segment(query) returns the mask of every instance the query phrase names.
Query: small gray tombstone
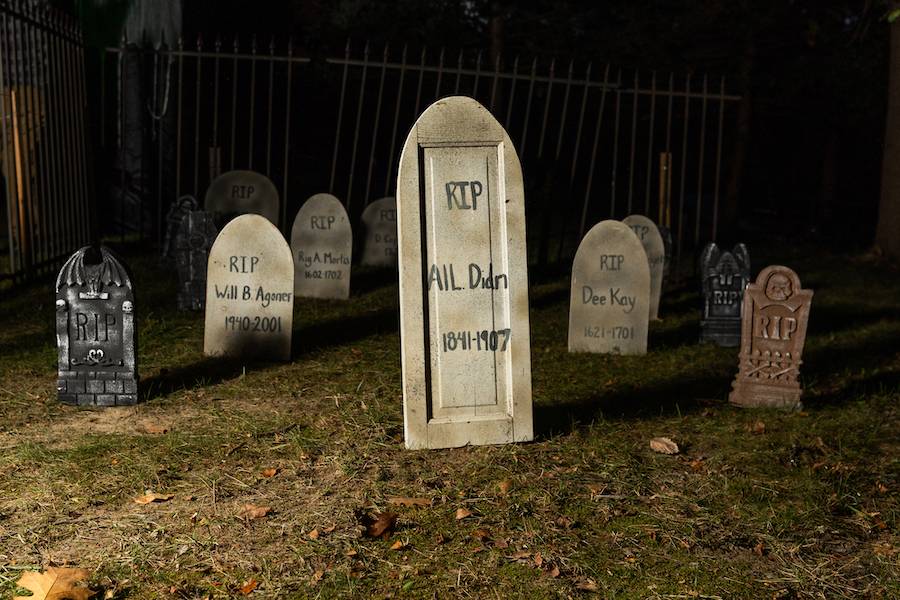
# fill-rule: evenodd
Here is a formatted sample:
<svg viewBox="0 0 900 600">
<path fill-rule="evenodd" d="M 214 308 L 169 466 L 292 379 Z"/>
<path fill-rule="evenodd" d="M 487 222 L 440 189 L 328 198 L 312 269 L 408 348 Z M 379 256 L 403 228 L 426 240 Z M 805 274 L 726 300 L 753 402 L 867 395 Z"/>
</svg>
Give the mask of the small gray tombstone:
<svg viewBox="0 0 900 600">
<path fill-rule="evenodd" d="M 663 240 L 665 255 L 662 282 L 662 290 L 665 291 L 671 283 L 671 270 L 674 247 L 671 230 L 667 227 L 663 225 L 658 225 L 659 232 Z"/>
<path fill-rule="evenodd" d="M 161 259 L 165 262 L 172 258 L 175 238 L 177 234 L 183 218 L 189 213 L 198 209 L 198 204 L 196 199 L 190 195 L 185 195 L 180 197 L 172 203 L 166 217 L 166 229 L 161 252 Z"/>
<path fill-rule="evenodd" d="M 261 215 L 277 226 L 279 219 L 279 196 L 276 188 L 269 178 L 259 173 L 243 170 L 235 170 L 224 173 L 212 181 L 206 193 L 204 207 L 207 212 L 217 213 L 227 220 L 237 215 L 252 213 Z"/>
<path fill-rule="evenodd" d="M 648 261 L 651 279 L 649 315 L 650 320 L 658 319 L 659 308 L 666 261 L 666 253 L 664 240 L 656 224 L 650 219 L 641 215 L 631 215 L 622 220 L 625 224 L 632 228 L 644 248 Z"/>
<path fill-rule="evenodd" d="M 338 199 L 331 194 L 319 193 L 309 198 L 299 210 L 292 227 L 291 244 L 295 267 L 294 284 L 295 295 L 302 297 L 344 299 L 349 298 L 352 250 L 352 231 L 346 211 Z"/>
<path fill-rule="evenodd" d="M 581 352 L 623 354 L 646 354 L 647 345 L 650 290 L 650 268 L 642 244 L 630 226 L 616 220 L 606 220 L 595 225 L 586 235 L 579 246 L 573 263 L 571 289 L 568 344 L 569 352 Z"/>
<path fill-rule="evenodd" d="M 224 356 L 265 360 L 289 360 L 291 348 L 294 278 L 294 267 L 290 249 L 284 238 L 272 222 L 259 215 L 249 214 L 232 219 L 220 232 L 211 249 L 208 262 L 204 343 L 204 353 L 209 356 Z"/>
<path fill-rule="evenodd" d="M 218 231 L 212 215 L 205 211 L 192 211 L 183 217 L 174 239 L 172 254 L 174 258 L 179 281 L 177 304 L 179 310 L 202 310 L 205 306 L 207 263 L 210 250 L 216 238 Z"/>
<path fill-rule="evenodd" d="M 135 310 L 132 283 L 125 267 L 108 248 L 86 246 L 73 254 L 62 267 L 56 282 L 56 326 L 58 350 L 58 399 L 70 404 L 107 406 L 136 404 L 138 400 L 135 334 Z"/>
<path fill-rule="evenodd" d="M 722 252 L 715 243 L 709 243 L 703 251 L 700 262 L 703 298 L 703 311 L 701 321 L 700 342 L 710 341 L 724 347 L 735 347 L 740 346 L 742 309 L 744 290 L 750 282 L 750 261 L 747 247 L 741 243 L 736 245 L 731 252 Z"/>
<path fill-rule="evenodd" d="M 370 203 L 364 210 L 361 217 L 365 232 L 361 264 L 368 266 L 384 266 L 388 267 L 397 265 L 397 214 L 396 201 L 394 197 L 386 197 Z"/>
<path fill-rule="evenodd" d="M 434 103 L 422 113 L 407 136 L 398 166 L 397 209 L 401 265 L 400 281 L 401 349 L 404 407 L 404 435 L 407 448 L 440 448 L 533 440 L 524 189 L 520 162 L 509 136 L 487 109 L 470 97 L 448 97 Z"/>
</svg>

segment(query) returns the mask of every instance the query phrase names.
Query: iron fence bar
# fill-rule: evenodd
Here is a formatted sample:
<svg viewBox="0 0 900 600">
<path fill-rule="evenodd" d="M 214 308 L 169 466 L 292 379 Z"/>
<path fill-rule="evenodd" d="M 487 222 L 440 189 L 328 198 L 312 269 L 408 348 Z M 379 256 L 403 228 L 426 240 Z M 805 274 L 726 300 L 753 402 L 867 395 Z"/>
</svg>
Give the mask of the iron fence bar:
<svg viewBox="0 0 900 600">
<path fill-rule="evenodd" d="M 474 78 L 473 87 L 472 97 L 477 99 L 477 93 L 479 81 L 481 73 L 482 52 L 483 51 L 479 50 L 476 57 L 476 73 Z"/>
<path fill-rule="evenodd" d="M 157 101 L 156 119 L 157 145 L 157 180 L 156 184 L 157 194 L 157 210 L 156 233 L 157 245 L 161 248 L 164 241 L 163 210 L 163 174 L 165 139 L 164 138 L 166 130 L 164 124 L 168 109 L 168 96 L 170 92 L 169 81 L 172 57 L 166 57 L 166 84 L 163 89 L 163 95 L 155 94 Z M 161 56 L 165 43 L 164 34 L 161 34 L 160 41 L 155 56 Z M 163 61 L 160 60 L 158 66 L 161 71 Z"/>
<path fill-rule="evenodd" d="M 34 100 L 34 81 L 29 75 L 28 44 L 27 33 L 23 33 L 24 22 L 19 20 L 19 28 L 17 38 L 23 42 L 20 46 L 22 78 L 22 95 L 23 117 L 25 124 L 24 137 L 26 141 L 26 149 L 22 153 L 23 163 L 28 165 L 26 171 L 28 178 L 28 202 L 30 215 L 29 234 L 31 238 L 31 267 L 43 260 L 43 253 L 40 245 L 42 236 L 35 236 L 36 231 L 40 231 L 40 224 L 41 212 L 38 206 L 43 192 L 41 188 L 42 184 L 40 176 L 34 172 L 40 168 L 32 163 L 32 158 L 37 159 L 35 155 L 37 148 Z"/>
<path fill-rule="evenodd" d="M 613 148 L 611 175 L 610 212 L 610 218 L 615 218 L 616 189 L 619 136 L 620 120 L 621 91 L 618 87 L 614 90 L 615 96 L 615 112 Z M 617 75 L 617 82 L 621 83 L 622 70 L 619 69 Z"/>
<path fill-rule="evenodd" d="M 461 48 L 458 55 L 457 65 L 456 76 L 454 88 L 454 95 L 459 95 L 460 80 L 463 70 L 462 66 L 463 64 L 463 51 Z M 424 69 L 423 71 L 423 77 L 424 75 Z"/>
<path fill-rule="evenodd" d="M 232 84 L 231 107 L 230 140 L 230 159 L 229 170 L 234 170 L 235 166 L 236 138 L 236 121 L 237 99 L 238 64 L 239 38 L 236 34 L 233 43 L 232 66 Z"/>
<path fill-rule="evenodd" d="M 652 91 L 650 103 L 650 113 L 647 156 L 646 167 L 645 190 L 645 200 L 644 215 L 650 218 L 650 203 L 652 172 L 652 161 L 655 131 L 656 92 L 656 70 L 651 72 L 651 89 Z"/>
<path fill-rule="evenodd" d="M 48 159 L 44 167 L 46 171 L 50 185 L 50 194 L 47 200 L 50 228 L 48 243 L 49 254 L 52 259 L 57 258 L 61 252 L 59 232 L 63 223 L 60 213 L 61 207 L 60 198 L 61 180 L 58 174 L 58 156 L 54 128 L 56 116 L 54 107 L 55 91 L 51 86 L 50 63 L 50 32 L 46 29 L 38 29 L 37 32 L 44 58 L 40 62 L 40 67 L 44 84 L 42 97 L 46 140 L 45 145 Z M 50 5 L 43 5 L 40 20 L 47 25 L 50 21 Z"/>
<path fill-rule="evenodd" d="M 636 143 L 637 121 L 638 95 L 632 93 L 632 110 L 631 133 L 630 147 L 629 168 L 628 183 L 629 187 L 627 200 L 628 214 L 633 214 L 633 198 L 634 170 Z M 639 71 L 635 69 L 635 84 L 634 89 L 638 89 Z"/>
<path fill-rule="evenodd" d="M 392 179 L 394 156 L 398 131 L 400 106 L 406 70 L 405 68 L 400 71 L 396 96 L 393 119 L 392 133 L 390 146 L 390 150 L 388 154 L 388 162 L 384 190 L 384 196 L 388 196 Z M 401 60 L 402 64 L 406 65 L 408 46 L 405 42 L 402 48 Z M 440 81 L 438 79 L 438 88 Z"/>
<path fill-rule="evenodd" d="M 28 104 L 27 94 L 22 93 L 26 88 L 27 75 L 25 71 L 26 53 L 21 43 L 13 45 L 18 56 L 16 61 L 18 77 L 14 80 L 19 84 L 15 93 L 17 97 L 14 108 L 14 120 L 19 129 L 19 145 L 18 160 L 23 183 L 23 194 L 27 199 L 24 205 L 24 213 L 27 217 L 27 225 L 25 232 L 28 239 L 27 267 L 30 272 L 35 259 L 36 250 L 33 243 L 34 237 L 34 195 L 32 183 L 32 171 L 28 154 L 29 149 L 33 147 L 30 137 L 30 110 Z M 22 40 L 22 19 L 14 19 L 14 39 Z M 18 119 L 16 113 L 20 113 Z"/>
<path fill-rule="evenodd" d="M 200 112 L 202 89 L 201 85 L 202 77 L 202 57 L 198 56 L 196 60 L 195 108 L 194 121 L 194 154 L 193 158 L 194 166 L 193 192 L 195 196 L 199 196 L 199 155 L 200 133 Z M 198 54 L 202 52 L 202 35 L 198 35 L 196 43 Z M 158 221 L 161 225 L 162 220 Z"/>
<path fill-rule="evenodd" d="M 349 63 L 345 61 L 342 75 L 342 79 L 337 119 L 334 141 L 334 146 L 332 158 L 332 165 L 329 183 L 329 192 L 334 194 L 334 185 L 336 174 L 337 161 L 340 144 L 340 136 L 342 123 Z M 348 40 L 345 46 L 345 55 L 349 60 L 350 48 L 350 40 Z"/>
<path fill-rule="evenodd" d="M 218 149 L 218 132 L 219 110 L 219 72 L 221 45 L 221 37 L 217 34 L 214 44 L 214 80 L 213 105 L 212 128 L 212 144 L 215 149 Z"/>
<path fill-rule="evenodd" d="M 439 56 L 439 62 L 435 86 L 435 90 L 434 97 L 436 99 L 440 97 L 440 89 L 442 81 L 444 69 L 444 64 L 445 56 L 444 49 L 442 46 Z M 401 69 L 401 75 L 403 72 Z M 424 72 L 422 75 L 424 76 Z"/>
<path fill-rule="evenodd" d="M 533 57 L 531 71 L 531 77 L 529 81 L 528 95 L 527 96 L 525 117 L 523 123 L 523 129 L 521 145 L 521 153 L 524 155 L 525 150 L 532 103 L 534 87 L 536 80 L 535 78 L 537 65 L 537 59 Z"/>
<path fill-rule="evenodd" d="M 702 101 L 701 112 L 701 127 L 699 145 L 698 168 L 697 201 L 695 212 L 694 246 L 699 245 L 701 215 L 702 209 L 703 176 L 706 138 L 705 140 L 707 109 L 707 101 L 704 97 Z M 703 76 L 703 89 L 706 91 L 708 83 L 707 75 Z"/>
<path fill-rule="evenodd" d="M 676 242 L 676 261 L 680 261 L 683 230 L 683 217 L 686 165 L 690 108 L 690 98 L 685 95 L 684 100 L 683 135 L 682 140 L 681 167 L 679 187 L 679 199 L 678 220 Z M 686 74 L 686 90 L 689 91 L 691 86 L 691 73 Z"/>
<path fill-rule="evenodd" d="M 507 104 L 506 116 L 504 124 L 505 124 L 507 130 L 509 130 L 511 126 L 511 122 L 512 108 L 515 96 L 516 80 L 514 77 L 510 83 L 510 92 Z M 519 61 L 519 57 L 517 54 L 513 63 L 513 73 L 517 75 Z"/>
<path fill-rule="evenodd" d="M 175 192 L 176 198 L 181 196 L 181 186 L 182 128 L 182 120 L 183 116 L 182 107 L 182 101 L 183 91 L 182 87 L 183 81 L 183 55 L 178 55 L 178 94 L 176 110 L 176 169 Z M 183 49 L 183 39 L 180 35 L 177 42 L 179 50 Z"/>
<path fill-rule="evenodd" d="M 7 120 L 12 118 L 12 97 L 11 88 L 4 86 L 0 89 L 0 134 L 2 134 L 2 145 L 6 174 L 5 183 L 6 189 L 8 225 L 10 275 L 14 275 L 19 271 L 18 260 L 18 250 L 20 246 L 17 236 L 19 219 L 17 197 L 14 186 L 18 176 L 17 168 L 13 154 L 12 131 L 8 131 Z M 0 40 L 0 82 L 7 81 L 7 63 L 9 54 L 6 48 L 6 34 Z M 4 9 L 1 16 L 3 31 L 8 31 L 7 13 Z M 7 93 L 9 98 L 9 115 L 7 115 L 7 101 L 4 97 Z"/>
<path fill-rule="evenodd" d="M 0 12 L 10 17 L 36 28 L 45 30 L 62 39 L 70 42 L 79 43 L 74 29 L 68 32 L 61 27 L 54 29 L 55 24 L 47 22 L 43 22 L 29 15 L 19 7 L 13 6 L 13 2 L 2 2 L 0 5 Z"/>
<path fill-rule="evenodd" d="M 425 74 L 424 66 L 426 59 L 426 53 L 427 49 L 423 47 L 420 54 L 420 61 L 419 76 L 417 84 L 416 100 L 414 106 L 413 119 L 415 120 L 419 115 L 422 87 Z M 443 52 L 442 50 L 441 59 L 441 67 L 443 67 Z"/>
<path fill-rule="evenodd" d="M 566 82 L 564 89 L 564 97 L 562 113 L 561 113 L 557 144 L 555 154 L 555 158 L 559 158 L 562 146 L 563 134 L 565 127 L 569 100 L 572 83 L 573 70 L 574 66 L 574 60 L 570 58 Z"/>
<path fill-rule="evenodd" d="M 267 113 L 267 131 L 266 154 L 266 171 L 268 176 L 271 177 L 271 165 L 272 143 L 273 97 L 274 61 L 269 61 Z M 270 58 L 274 57 L 274 49 L 275 43 L 274 36 L 271 37 L 269 48 L 269 54 Z M 282 199 L 282 204 L 286 204 L 286 197 Z"/>
<path fill-rule="evenodd" d="M 158 148 L 162 148 L 163 144 L 160 138 L 161 129 L 159 123 L 161 120 L 161 111 L 160 88 L 159 84 L 160 76 L 160 57 L 161 53 L 159 47 L 155 47 L 153 53 L 153 84 L 152 89 L 153 107 L 151 113 L 152 120 L 155 122 Z M 160 168 L 157 169 L 158 173 L 157 178 L 157 206 L 159 207 L 162 203 L 160 182 L 161 166 L 160 162 Z M 158 244 L 161 241 L 157 235 Z M 161 226 L 156 228 L 161 231 Z"/>
<path fill-rule="evenodd" d="M 375 110 L 374 125 L 372 131 L 372 138 L 366 178 L 366 189 L 364 197 L 364 201 L 367 206 L 371 201 L 371 182 L 375 158 L 377 138 L 380 119 L 386 69 L 382 66 L 381 70 Z M 389 47 L 386 43 L 383 49 L 383 56 L 382 65 L 387 62 Z"/>
<path fill-rule="evenodd" d="M 593 179 L 594 169 L 605 104 L 608 87 L 604 85 L 600 89 L 602 90 L 600 103 L 592 147 L 590 164 L 581 216 L 579 241 L 584 237 L 586 230 L 586 223 L 587 213 Z M 608 83 L 610 70 L 610 66 L 607 62 L 604 72 L 603 83 Z"/>
<path fill-rule="evenodd" d="M 40 164 L 36 165 L 40 175 L 42 195 L 36 204 L 40 211 L 41 243 L 41 262 L 55 258 L 51 251 L 51 205 L 53 193 L 49 176 L 48 144 L 49 140 L 49 133 L 46 126 L 47 113 L 46 108 L 46 78 L 41 76 L 45 55 L 45 51 L 40 42 L 39 34 L 40 28 L 32 27 L 29 32 L 33 51 L 31 55 L 33 60 L 29 61 L 33 82 L 32 101 L 35 106 L 35 117 L 36 123 L 35 136 L 38 140 L 35 150 L 35 159 L 40 160 Z M 36 20 L 38 7 L 33 4 L 31 9 Z"/>
<path fill-rule="evenodd" d="M 126 193 L 125 149 L 123 132 L 125 127 L 125 103 L 124 92 L 127 79 L 127 72 L 125 68 L 125 59 L 127 48 L 127 39 L 125 35 L 120 38 L 121 50 L 118 56 L 118 108 L 117 131 L 117 143 L 120 165 L 120 185 L 118 209 L 118 216 L 120 236 L 120 241 L 124 242 L 125 236 L 124 223 L 125 219 L 124 210 L 124 200 Z"/>
<path fill-rule="evenodd" d="M 90 223 L 89 194 L 87 176 L 87 159 L 88 147 L 85 122 L 86 101 L 84 85 L 83 56 L 80 46 L 75 42 L 69 42 L 70 47 L 67 55 L 69 66 L 70 89 L 75 92 L 68 97 L 76 98 L 73 122 L 75 126 L 73 152 L 77 157 L 77 179 L 79 186 L 79 205 L 76 210 L 80 210 L 82 241 L 87 241 L 90 237 L 91 227 Z"/>
<path fill-rule="evenodd" d="M 357 154 L 359 134 L 365 90 L 366 79 L 370 53 L 369 43 L 367 41 L 364 48 L 364 53 L 365 63 L 363 67 L 360 80 L 359 97 L 356 115 L 356 121 L 354 131 L 348 180 L 347 203 L 347 209 L 349 214 L 352 201 L 352 196 L 353 178 Z"/>
<path fill-rule="evenodd" d="M 77 79 L 80 101 L 78 116 L 80 127 L 80 138 L 82 145 L 82 177 L 84 193 L 84 200 L 81 207 L 84 218 L 85 229 L 83 242 L 89 242 L 93 237 L 94 232 L 92 216 L 93 196 L 91 185 L 91 173 L 89 165 L 89 160 L 92 156 L 91 146 L 88 139 L 87 126 L 87 102 L 84 48 L 80 30 L 77 30 L 78 43 L 75 49 L 77 58 L 78 71 L 79 75 Z"/>
<path fill-rule="evenodd" d="M 548 83 L 544 109 L 538 147 L 538 158 L 542 157 L 542 153 L 545 139 L 547 120 L 548 120 L 550 103 L 551 103 L 555 71 L 555 58 L 551 60 L 549 69 L 550 77 Z"/>
<path fill-rule="evenodd" d="M 63 112 L 65 137 L 63 141 L 66 167 L 66 182 L 76 182 L 77 172 L 77 158 L 74 151 L 74 138 L 73 129 L 75 104 L 72 100 L 73 96 L 70 84 L 69 77 L 71 69 L 66 62 L 71 49 L 64 37 L 59 39 L 58 54 L 60 69 L 60 82 L 66 99 Z M 68 207 L 69 223 L 76 224 L 69 237 L 70 245 L 77 241 L 80 230 L 78 207 L 79 194 L 77 185 L 70 185 L 66 186 L 69 192 L 68 199 Z M 60 19 L 59 24 L 60 29 L 66 26 Z M 123 180 L 123 194 L 125 189 Z"/>
<path fill-rule="evenodd" d="M 287 214 L 287 206 L 289 182 L 289 155 L 291 132 L 291 104 L 293 64 L 288 60 L 285 64 L 287 75 L 285 106 L 285 132 L 284 147 L 283 184 L 282 186 L 284 198 L 282 201 L 282 228 L 287 231 L 289 227 Z M 291 56 L 293 52 L 293 41 L 289 38 L 287 49 L 288 56 Z M 337 146 L 337 139 L 335 143 Z"/>
<path fill-rule="evenodd" d="M 253 171 L 253 154 L 254 136 L 255 114 L 256 80 L 256 59 L 251 62 L 250 94 L 249 113 L 249 121 L 248 142 L 247 146 L 248 154 L 247 169 Z M 256 56 L 257 52 L 257 36 L 254 34 L 251 40 L 251 54 Z"/>
<path fill-rule="evenodd" d="M 725 105 L 724 100 L 720 100 L 719 109 L 717 135 L 716 158 L 712 224 L 712 240 L 716 240 L 717 236 L 719 200 L 720 196 L 720 180 L 722 151 L 724 120 Z M 720 78 L 720 90 L 724 92 L 725 84 L 725 76 Z"/>
<path fill-rule="evenodd" d="M 495 103 L 500 65 L 501 60 L 501 56 L 499 52 L 495 58 L 494 75 L 492 81 L 491 93 L 490 102 L 490 109 L 493 114 Z"/>
</svg>

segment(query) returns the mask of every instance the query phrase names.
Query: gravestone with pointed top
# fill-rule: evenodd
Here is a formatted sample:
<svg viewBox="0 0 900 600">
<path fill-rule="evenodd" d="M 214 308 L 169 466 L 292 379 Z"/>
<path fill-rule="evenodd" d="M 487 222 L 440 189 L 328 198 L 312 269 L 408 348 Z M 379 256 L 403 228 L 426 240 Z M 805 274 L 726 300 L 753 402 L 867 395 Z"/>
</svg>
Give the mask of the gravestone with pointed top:
<svg viewBox="0 0 900 600">
<path fill-rule="evenodd" d="M 741 333 L 741 322 L 744 291 L 750 280 L 750 261 L 747 247 L 743 244 L 737 244 L 731 252 L 722 252 L 715 243 L 709 243 L 702 253 L 700 263 L 703 300 L 703 309 L 701 321 L 700 342 L 710 341 L 724 347 L 736 347 L 740 345 Z"/>
<path fill-rule="evenodd" d="M 469 97 L 450 97 L 435 102 L 418 118 L 405 142 L 399 165 L 397 194 L 400 270 L 401 351 L 403 383 L 405 444 L 409 448 L 440 448 L 533 440 L 530 347 L 525 230 L 524 192 L 520 162 L 509 136 L 487 109 Z"/>
<path fill-rule="evenodd" d="M 318 298 L 345 299 L 349 298 L 352 251 L 352 231 L 346 211 L 340 201 L 332 194 L 320 193 L 309 198 L 299 210 L 292 227 L 291 246 L 295 267 L 294 283 L 296 296 Z"/>
<path fill-rule="evenodd" d="M 744 294 L 739 370 L 732 385 L 733 389 L 729 397 L 731 403 L 739 406 L 801 409 L 801 392 L 799 373 L 813 291 L 802 289 L 798 275 L 789 268 L 775 265 L 763 269 L 754 283 L 748 285 Z"/>
<path fill-rule="evenodd" d="M 136 330 L 134 297 L 131 280 L 126 268 L 108 248 L 86 246 L 73 254 L 63 266 L 56 280 L 56 327 L 58 351 L 58 378 L 57 387 L 59 400 L 69 404 L 106 406 L 131 405 L 138 403 L 138 384 L 135 335 Z"/>
<path fill-rule="evenodd" d="M 607 220 L 597 224 L 587 233 L 579 246 L 573 263 L 570 301 L 568 347 L 570 352 L 580 352 L 622 354 L 646 354 L 647 344 L 651 279 L 649 264 L 641 242 L 631 227 L 619 221 Z"/>
<path fill-rule="evenodd" d="M 649 315 L 650 320 L 658 319 L 659 308 L 666 262 L 665 243 L 659 229 L 651 219 L 641 215 L 631 215 L 622 220 L 625 224 L 632 228 L 644 248 L 647 258 L 651 277 Z"/>
<path fill-rule="evenodd" d="M 207 267 L 209 253 L 218 233 L 213 216 L 205 211 L 192 211 L 183 217 L 174 239 L 172 252 L 179 280 L 177 298 L 178 310 L 201 310 L 205 307 Z"/>
<path fill-rule="evenodd" d="M 386 197 L 370 203 L 364 210 L 361 216 L 365 236 L 361 261 L 361 265 L 389 267 L 396 266 L 398 251 L 397 205 L 394 197 Z"/>
<path fill-rule="evenodd" d="M 208 262 L 204 343 L 204 355 L 262 360 L 289 360 L 291 349 L 294 267 L 289 246 L 277 228 L 262 216 L 249 214 L 237 217 L 228 223 L 219 234 L 211 249 Z"/>
<path fill-rule="evenodd" d="M 222 174 L 212 181 L 205 194 L 204 210 L 217 215 L 218 222 L 223 223 L 238 215 L 245 214 L 257 214 L 266 218 L 278 227 L 279 221 L 279 195 L 275 186 L 269 178 L 259 173 L 245 170 L 234 170 Z"/>
</svg>

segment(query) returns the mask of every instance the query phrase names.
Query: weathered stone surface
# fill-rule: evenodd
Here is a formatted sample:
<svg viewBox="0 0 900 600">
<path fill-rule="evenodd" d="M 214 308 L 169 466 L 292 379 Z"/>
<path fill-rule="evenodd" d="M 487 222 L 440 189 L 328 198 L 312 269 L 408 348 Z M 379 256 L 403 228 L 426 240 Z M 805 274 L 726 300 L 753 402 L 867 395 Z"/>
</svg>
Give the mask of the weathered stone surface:
<svg viewBox="0 0 900 600">
<path fill-rule="evenodd" d="M 622 220 L 625 224 L 631 227 L 641 242 L 646 254 L 650 270 L 651 283 L 650 288 L 649 319 L 654 320 L 658 319 L 659 308 L 666 263 L 666 255 L 664 239 L 655 223 L 650 219 L 641 215 L 631 215 Z"/>
<path fill-rule="evenodd" d="M 397 223 L 397 205 L 394 197 L 386 197 L 370 203 L 362 213 L 361 218 L 365 231 L 365 236 L 361 264 L 368 266 L 384 266 L 389 267 L 397 265 L 398 228 Z"/>
<path fill-rule="evenodd" d="M 741 321 L 744 290 L 750 281 L 750 263 L 749 254 L 744 244 L 737 244 L 731 252 L 722 252 L 714 242 L 706 246 L 701 256 L 700 264 L 703 300 L 703 309 L 701 323 L 700 342 L 710 341 L 724 347 L 736 347 L 740 345 L 741 333 Z"/>
<path fill-rule="evenodd" d="M 135 335 L 136 331 L 134 297 L 131 280 L 125 267 L 105 245 L 98 248 L 87 246 L 74 253 L 63 266 L 56 281 L 56 326 L 58 350 L 58 399 L 63 402 L 82 405 L 128 405 L 137 403 L 137 369 Z"/>
<path fill-rule="evenodd" d="M 224 173 L 211 182 L 205 196 L 204 208 L 207 212 L 219 214 L 226 220 L 241 214 L 259 214 L 277 226 L 279 219 L 279 196 L 276 187 L 266 176 L 252 171 L 236 170 Z"/>
<path fill-rule="evenodd" d="M 739 357 L 739 370 L 732 385 L 733 389 L 729 397 L 730 402 L 739 406 L 756 407 L 800 408 L 801 389 L 798 378 L 813 291 L 803 289 L 795 272 L 785 266 L 768 266 L 758 275 L 756 282 L 748 285 L 744 294 L 741 345 Z"/>
<path fill-rule="evenodd" d="M 615 354 L 645 354 L 647 346 L 650 292 L 650 267 L 641 242 L 631 227 L 619 221 L 607 220 L 595 225 L 585 236 L 578 249 L 573 263 L 570 305 L 568 346 L 570 352 L 610 353 Z"/>
<path fill-rule="evenodd" d="M 211 249 L 208 264 L 204 342 L 204 354 L 212 356 L 226 356 L 260 360 L 289 360 L 291 348 L 294 268 L 290 249 L 280 232 L 270 221 L 258 215 L 242 215 L 229 222 L 221 231 Z"/>
<path fill-rule="evenodd" d="M 294 286 L 296 296 L 318 298 L 345 299 L 349 298 L 352 254 L 352 229 L 346 212 L 340 201 L 331 194 L 319 193 L 309 198 L 299 210 L 292 227 L 291 246 L 295 267 Z"/>
<path fill-rule="evenodd" d="M 206 290 L 207 264 L 209 253 L 218 233 L 212 214 L 205 211 L 192 211 L 183 217 L 174 239 L 171 253 L 174 258 L 179 281 L 177 304 L 179 310 L 202 310 L 205 304 Z"/>
<path fill-rule="evenodd" d="M 165 262 L 172 258 L 175 238 L 177 234 L 183 218 L 189 213 L 198 209 L 198 204 L 196 199 L 190 195 L 185 195 L 180 197 L 171 204 L 166 217 L 166 227 L 161 254 L 162 261 Z"/>
<path fill-rule="evenodd" d="M 533 440 L 530 349 L 525 234 L 524 194 L 520 164 L 514 146 L 500 124 L 475 99 L 452 96 L 435 102 L 420 116 L 406 140 L 400 160 L 397 190 L 400 272 L 400 299 L 405 438 L 407 448 L 439 448 Z"/>
</svg>

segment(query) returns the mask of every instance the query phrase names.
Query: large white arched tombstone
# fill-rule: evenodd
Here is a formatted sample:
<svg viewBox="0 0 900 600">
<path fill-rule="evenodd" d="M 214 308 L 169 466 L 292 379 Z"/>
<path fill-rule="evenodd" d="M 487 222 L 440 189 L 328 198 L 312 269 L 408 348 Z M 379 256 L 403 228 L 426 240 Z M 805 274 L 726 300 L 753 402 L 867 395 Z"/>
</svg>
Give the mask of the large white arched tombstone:
<svg viewBox="0 0 900 600">
<path fill-rule="evenodd" d="M 504 129 L 484 107 L 469 97 L 449 97 L 433 103 L 417 120 L 405 142 L 399 164 L 397 200 L 399 242 L 401 338 L 405 437 L 406 448 L 439 448 L 533 440 L 524 196 L 521 167 L 514 147 Z"/>
<path fill-rule="evenodd" d="M 396 201 L 394 197 L 385 197 L 370 203 L 364 210 L 361 216 L 365 235 L 361 260 L 361 264 L 367 266 L 384 266 L 388 267 L 397 265 L 397 240 L 398 234 Z"/>
<path fill-rule="evenodd" d="M 241 215 L 228 223 L 219 234 L 210 251 L 208 263 L 204 341 L 204 355 L 266 360 L 289 360 L 291 348 L 294 267 L 290 249 L 284 238 L 275 225 L 261 215 Z"/>
<path fill-rule="evenodd" d="M 631 227 L 615 220 L 606 220 L 597 224 L 587 233 L 576 252 L 572 272 L 568 344 L 570 352 L 610 353 L 615 354 L 645 354 L 647 345 L 650 287 L 650 269 L 643 247 Z"/>
<path fill-rule="evenodd" d="M 649 265 L 651 282 L 650 287 L 650 295 L 649 318 L 653 320 L 658 319 L 658 315 L 666 263 L 666 250 L 664 240 L 657 225 L 650 219 L 641 215 L 630 215 L 622 221 L 632 229 L 638 237 L 645 251 Z"/>
<path fill-rule="evenodd" d="M 351 267 L 352 233 L 347 213 L 339 200 L 331 194 L 319 193 L 309 198 L 298 211 L 292 227 L 291 246 L 295 268 L 294 283 L 295 295 L 302 297 L 344 299 L 349 297 Z"/>
<path fill-rule="evenodd" d="M 278 226 L 280 201 L 277 189 L 269 178 L 259 173 L 243 170 L 235 170 L 224 173 L 211 182 L 205 195 L 204 210 L 211 213 L 217 213 L 227 219 L 240 214 L 259 214 Z"/>
</svg>

